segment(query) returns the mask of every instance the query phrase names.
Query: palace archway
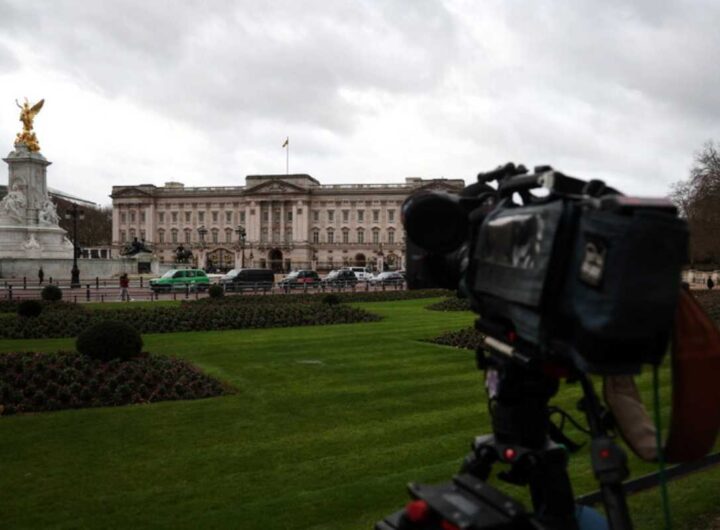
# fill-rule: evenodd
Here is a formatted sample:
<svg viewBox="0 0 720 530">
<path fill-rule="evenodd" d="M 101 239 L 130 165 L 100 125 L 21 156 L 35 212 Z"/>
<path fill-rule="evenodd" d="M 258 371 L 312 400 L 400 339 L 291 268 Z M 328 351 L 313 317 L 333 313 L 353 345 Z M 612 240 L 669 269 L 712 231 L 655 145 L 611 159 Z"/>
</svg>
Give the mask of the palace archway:
<svg viewBox="0 0 720 530">
<path fill-rule="evenodd" d="M 283 271 L 283 252 L 276 248 L 271 250 L 270 250 L 268 254 L 269 268 L 275 272 L 279 273 Z"/>
<path fill-rule="evenodd" d="M 361 253 L 357 253 L 355 257 L 355 265 L 358 266 L 362 267 L 366 266 L 366 256 Z"/>
</svg>

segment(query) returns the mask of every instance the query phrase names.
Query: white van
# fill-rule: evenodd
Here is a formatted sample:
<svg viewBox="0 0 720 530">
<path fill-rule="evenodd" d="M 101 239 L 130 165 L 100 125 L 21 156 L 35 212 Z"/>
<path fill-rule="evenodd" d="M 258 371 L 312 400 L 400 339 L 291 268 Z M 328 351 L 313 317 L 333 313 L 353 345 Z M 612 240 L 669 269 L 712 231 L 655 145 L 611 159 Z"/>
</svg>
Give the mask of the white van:
<svg viewBox="0 0 720 530">
<path fill-rule="evenodd" d="M 357 277 L 358 281 L 368 281 L 372 278 L 372 274 L 367 267 L 344 267 L 343 270 L 350 270 L 355 273 L 356 277 Z"/>
</svg>

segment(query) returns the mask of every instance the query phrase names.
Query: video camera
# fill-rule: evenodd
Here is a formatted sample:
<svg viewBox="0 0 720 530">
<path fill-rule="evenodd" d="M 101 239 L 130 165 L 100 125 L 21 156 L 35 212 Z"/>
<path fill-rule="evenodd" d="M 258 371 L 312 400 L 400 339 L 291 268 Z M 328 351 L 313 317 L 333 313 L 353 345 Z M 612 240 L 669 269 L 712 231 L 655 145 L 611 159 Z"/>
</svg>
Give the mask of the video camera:
<svg viewBox="0 0 720 530">
<path fill-rule="evenodd" d="M 597 396 L 587 374 L 599 374 L 611 378 L 639 372 L 643 364 L 659 365 L 666 351 L 675 316 L 688 243 L 688 227 L 668 200 L 628 198 L 599 180 L 583 181 L 563 174 L 547 166 L 536 167 L 534 172 L 510 163 L 483 174 L 458 194 L 423 190 L 407 198 L 401 210 L 407 234 L 407 279 L 409 288 L 441 287 L 458 290 L 479 316 L 475 325 L 485 338 L 477 353 L 477 366 L 485 371 L 494 434 L 477 437 L 454 481 L 436 486 L 408 485 L 414 501 L 376 525 L 376 530 L 445 529 L 553 529 L 608 528 L 596 512 L 579 513 L 566 469 L 568 448 L 571 444 L 550 422 L 549 400 L 557 392 L 561 376 L 581 383 L 584 393 L 582 404 L 592 437 L 591 456 L 612 530 L 632 528 L 621 482 L 628 476 L 625 454 L 608 433 L 613 423 Z M 509 482 L 529 486 L 535 513 L 526 513 L 521 505 L 486 482 L 496 461 L 511 467 L 499 477 Z"/>
<path fill-rule="evenodd" d="M 682 267 L 686 260 L 688 240 L 687 224 L 677 217 L 676 208 L 667 200 L 628 198 L 597 180 L 586 182 L 564 175 L 545 165 L 530 173 L 522 166 L 509 164 L 478 176 L 478 183 L 469 186 L 459 195 L 430 191 L 409 197 L 401 209 L 408 238 L 408 286 L 413 287 L 439 286 L 459 289 L 481 317 L 477 328 L 493 340 L 488 345 L 510 351 L 496 341 L 512 345 L 512 354 L 529 362 L 552 359 L 570 362 L 585 372 L 602 374 L 637 373 L 643 363 L 658 364 L 665 353 L 678 296 Z M 545 189 L 545 196 L 533 195 L 534 189 Z"/>
</svg>

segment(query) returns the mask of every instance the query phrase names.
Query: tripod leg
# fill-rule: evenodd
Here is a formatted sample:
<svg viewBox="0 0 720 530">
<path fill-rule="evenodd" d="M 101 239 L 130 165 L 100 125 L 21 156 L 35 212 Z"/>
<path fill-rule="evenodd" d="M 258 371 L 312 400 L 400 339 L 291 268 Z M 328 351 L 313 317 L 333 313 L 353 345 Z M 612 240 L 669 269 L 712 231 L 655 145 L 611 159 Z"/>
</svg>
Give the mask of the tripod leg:
<svg viewBox="0 0 720 530">
<path fill-rule="evenodd" d="M 567 465 L 568 459 L 567 452 L 560 446 L 545 452 L 539 460 L 532 468 L 529 478 L 529 487 L 536 517 L 550 528 L 566 530 L 576 530 L 578 526 L 575 513 L 575 502 L 570 479 L 567 473 Z"/>
</svg>

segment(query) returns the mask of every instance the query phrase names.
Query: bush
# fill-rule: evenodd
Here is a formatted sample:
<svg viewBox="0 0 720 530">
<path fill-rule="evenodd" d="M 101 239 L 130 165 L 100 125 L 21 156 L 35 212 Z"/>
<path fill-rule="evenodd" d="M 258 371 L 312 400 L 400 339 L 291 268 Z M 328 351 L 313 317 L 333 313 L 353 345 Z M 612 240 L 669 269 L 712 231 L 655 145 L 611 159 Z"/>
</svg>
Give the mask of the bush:
<svg viewBox="0 0 720 530">
<path fill-rule="evenodd" d="M 46 301 L 54 302 L 62 299 L 62 291 L 58 286 L 54 285 L 48 285 L 43 288 L 41 295 L 41 298 Z"/>
<path fill-rule="evenodd" d="M 322 299 L 322 303 L 328 305 L 336 305 L 340 303 L 340 299 L 337 295 L 333 294 L 326 294 Z"/>
<path fill-rule="evenodd" d="M 40 302 L 36 300 L 25 300 L 19 303 L 17 311 L 18 315 L 22 317 L 36 317 L 40 315 L 43 308 Z"/>
<path fill-rule="evenodd" d="M 214 299 L 223 297 L 225 293 L 224 294 L 224 290 L 221 285 L 215 284 L 214 284 L 209 287 L 208 292 L 210 298 L 214 298 Z"/>
<path fill-rule="evenodd" d="M 113 359 L 126 360 L 139 355 L 143 345 L 141 336 L 136 329 L 126 323 L 118 321 L 102 321 L 88 328 L 78 336 L 76 343 L 77 351 L 88 357 L 102 361 L 109 361 Z"/>
</svg>

